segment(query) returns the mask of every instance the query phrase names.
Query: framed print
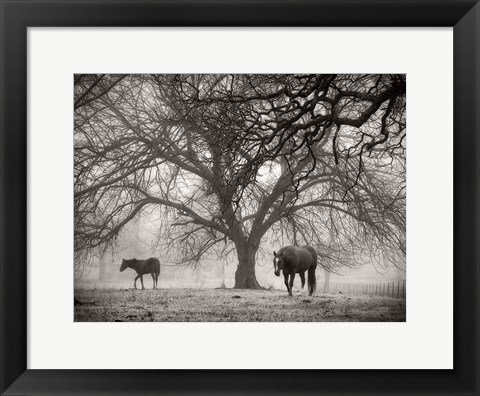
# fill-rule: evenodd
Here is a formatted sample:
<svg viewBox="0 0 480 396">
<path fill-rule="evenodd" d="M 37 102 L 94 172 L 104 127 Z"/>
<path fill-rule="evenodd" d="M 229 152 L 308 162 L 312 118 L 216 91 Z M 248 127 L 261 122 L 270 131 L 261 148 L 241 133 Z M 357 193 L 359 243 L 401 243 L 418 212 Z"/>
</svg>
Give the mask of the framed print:
<svg viewBox="0 0 480 396">
<path fill-rule="evenodd" d="M 426 2 L 253 2 L 84 1 L 40 2 L 2 2 L 1 146 L 1 390 L 2 394 L 371 394 L 478 394 L 478 248 L 479 38 L 480 6 L 476 1 Z"/>
</svg>

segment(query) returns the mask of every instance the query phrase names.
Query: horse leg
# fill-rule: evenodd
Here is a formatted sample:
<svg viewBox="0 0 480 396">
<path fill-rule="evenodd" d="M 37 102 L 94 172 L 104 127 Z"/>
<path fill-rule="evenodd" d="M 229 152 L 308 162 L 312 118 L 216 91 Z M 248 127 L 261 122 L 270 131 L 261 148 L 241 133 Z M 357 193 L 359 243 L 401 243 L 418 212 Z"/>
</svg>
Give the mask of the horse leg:
<svg viewBox="0 0 480 396">
<path fill-rule="evenodd" d="M 293 286 L 294 282 L 295 274 L 293 271 L 290 275 L 290 280 L 289 284 L 290 288 L 290 296 L 293 296 L 292 293 Z"/>
<path fill-rule="evenodd" d="M 153 289 L 155 289 L 155 276 L 154 272 L 151 273 L 153 284 Z"/>
<path fill-rule="evenodd" d="M 139 275 L 137 275 L 136 279 L 135 277 L 134 285 L 135 289 L 137 289 L 136 284 L 137 279 L 141 276 Z"/>
<path fill-rule="evenodd" d="M 143 278 L 143 274 L 138 276 L 140 276 L 140 278 L 142 286 L 142 290 L 146 289 L 144 287 Z"/>
<path fill-rule="evenodd" d="M 286 272 L 282 273 L 284 274 L 284 282 L 286 286 L 287 290 L 290 296 L 291 294 L 288 281 L 288 273 L 284 273 Z"/>
<path fill-rule="evenodd" d="M 299 275 L 301 279 L 301 284 L 303 290 L 305 283 L 305 272 L 300 272 Z"/>
</svg>

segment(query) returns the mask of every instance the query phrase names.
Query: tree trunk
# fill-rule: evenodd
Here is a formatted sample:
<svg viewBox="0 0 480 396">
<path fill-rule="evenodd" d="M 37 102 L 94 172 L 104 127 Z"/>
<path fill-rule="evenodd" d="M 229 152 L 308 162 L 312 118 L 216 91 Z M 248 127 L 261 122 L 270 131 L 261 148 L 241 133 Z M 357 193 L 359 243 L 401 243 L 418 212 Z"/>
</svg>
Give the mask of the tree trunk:
<svg viewBox="0 0 480 396">
<path fill-rule="evenodd" d="M 99 280 L 101 281 L 105 280 L 106 264 L 105 259 L 104 261 L 103 255 L 101 259 L 100 258 L 99 269 Z"/>
<path fill-rule="evenodd" d="M 324 293 L 328 293 L 330 288 L 330 272 L 329 272 L 326 270 L 324 270 L 325 274 L 324 290 L 323 291 Z"/>
<path fill-rule="evenodd" d="M 101 247 L 98 252 L 99 252 L 99 278 L 98 276 L 99 281 L 104 281 L 105 279 L 105 274 L 107 265 L 106 260 L 106 256 L 107 256 L 106 252 L 106 248 L 102 249 Z"/>
<path fill-rule="evenodd" d="M 237 269 L 235 273 L 235 283 L 234 288 L 239 289 L 260 289 L 262 288 L 256 279 L 255 272 L 255 256 L 258 249 L 251 246 L 245 245 L 241 246 L 237 246 L 237 251 L 239 262 Z"/>
</svg>

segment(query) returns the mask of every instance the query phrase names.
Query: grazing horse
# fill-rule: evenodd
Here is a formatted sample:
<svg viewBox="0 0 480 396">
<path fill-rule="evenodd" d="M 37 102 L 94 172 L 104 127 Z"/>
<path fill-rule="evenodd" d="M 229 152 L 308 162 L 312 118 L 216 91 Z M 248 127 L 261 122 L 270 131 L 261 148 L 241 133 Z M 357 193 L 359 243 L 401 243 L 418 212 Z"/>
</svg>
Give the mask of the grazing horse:
<svg viewBox="0 0 480 396">
<path fill-rule="evenodd" d="M 127 268 L 131 268 L 137 272 L 137 276 L 135 279 L 134 286 L 137 290 L 136 283 L 137 279 L 140 278 L 142 286 L 142 289 L 144 289 L 143 279 L 143 275 L 150 273 L 152 277 L 153 281 L 153 288 L 155 289 L 158 284 L 158 279 L 160 272 L 160 263 L 158 259 L 154 258 L 149 258 L 145 260 L 137 260 L 136 258 L 127 260 L 123 259 L 120 269 L 120 272 L 122 272 Z"/>
<path fill-rule="evenodd" d="M 296 272 L 299 273 L 303 288 L 305 284 L 305 272 L 308 271 L 308 280 L 309 296 L 314 293 L 316 286 L 316 281 L 315 272 L 317 265 L 317 255 L 315 251 L 311 246 L 305 245 L 306 246 L 299 247 L 289 246 L 281 248 L 277 254 L 274 250 L 274 272 L 276 276 L 280 276 L 280 271 L 283 271 L 284 279 L 289 295 L 292 296 L 292 289 Z"/>
</svg>

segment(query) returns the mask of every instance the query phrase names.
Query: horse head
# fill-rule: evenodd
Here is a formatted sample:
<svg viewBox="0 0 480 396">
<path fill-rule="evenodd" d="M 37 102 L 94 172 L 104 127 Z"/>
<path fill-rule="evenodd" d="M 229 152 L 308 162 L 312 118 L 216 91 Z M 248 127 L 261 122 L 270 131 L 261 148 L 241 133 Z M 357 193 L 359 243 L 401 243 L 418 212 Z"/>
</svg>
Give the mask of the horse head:
<svg viewBox="0 0 480 396">
<path fill-rule="evenodd" d="M 280 272 L 283 268 L 284 265 L 283 264 L 281 252 L 280 254 L 277 254 L 274 250 L 274 257 L 273 261 L 274 265 L 274 273 L 276 276 L 280 276 Z"/>
<path fill-rule="evenodd" d="M 123 272 L 127 267 L 128 269 L 129 264 L 128 260 L 122 259 L 122 263 L 120 267 L 120 272 Z"/>
</svg>

